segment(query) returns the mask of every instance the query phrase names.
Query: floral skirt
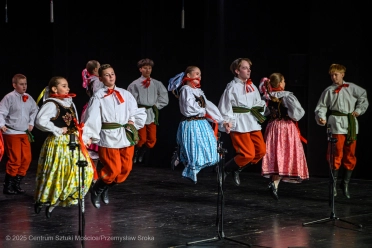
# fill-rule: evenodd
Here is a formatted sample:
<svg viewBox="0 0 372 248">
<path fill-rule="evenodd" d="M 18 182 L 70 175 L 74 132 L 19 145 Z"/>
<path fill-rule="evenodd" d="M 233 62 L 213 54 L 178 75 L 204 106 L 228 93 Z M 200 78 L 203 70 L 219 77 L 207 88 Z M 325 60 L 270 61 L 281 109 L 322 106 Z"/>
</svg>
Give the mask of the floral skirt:
<svg viewBox="0 0 372 248">
<path fill-rule="evenodd" d="M 269 177 L 272 175 L 278 175 L 282 177 L 282 181 L 297 183 L 309 178 L 308 169 L 303 147 L 300 138 L 298 130 L 293 121 L 289 120 L 274 120 L 276 121 L 269 122 L 266 128 L 264 136 L 266 144 L 266 154 L 262 160 L 262 176 Z"/>
<path fill-rule="evenodd" d="M 59 138 L 53 135 L 49 135 L 42 146 L 38 162 L 36 178 L 35 201 L 37 203 L 43 205 L 61 206 L 66 207 L 77 204 L 79 199 L 83 198 L 87 193 L 92 182 L 94 173 L 90 159 L 86 159 L 80 149 L 76 148 L 73 152 L 68 145 L 69 141 L 69 135 L 61 135 Z M 88 165 L 84 167 L 80 167 L 77 165 L 78 161 L 87 161 Z M 84 177 L 84 188 L 83 185 L 83 175 Z M 75 143 L 79 143 L 78 138 Z"/>
<path fill-rule="evenodd" d="M 217 151 L 217 141 L 211 126 L 208 121 L 204 119 L 205 120 L 200 120 L 182 121 L 179 125 L 177 133 L 177 143 L 180 149 L 180 161 L 186 166 L 182 173 L 182 176 L 190 179 L 196 183 L 197 181 L 197 175 L 203 168 L 214 165 L 219 162 L 219 157 Z"/>
</svg>

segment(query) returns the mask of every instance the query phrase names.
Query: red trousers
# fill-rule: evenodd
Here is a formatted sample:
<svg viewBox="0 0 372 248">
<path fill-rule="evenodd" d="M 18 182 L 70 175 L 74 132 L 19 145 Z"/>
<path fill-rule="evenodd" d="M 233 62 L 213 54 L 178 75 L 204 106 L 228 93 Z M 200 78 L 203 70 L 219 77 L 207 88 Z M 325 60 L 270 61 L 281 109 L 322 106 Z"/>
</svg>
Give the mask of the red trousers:
<svg viewBox="0 0 372 248">
<path fill-rule="evenodd" d="M 31 145 L 28 139 L 27 134 L 7 134 L 9 135 L 3 134 L 4 144 L 5 150 L 8 160 L 6 166 L 6 173 L 13 177 L 17 175 L 25 176 L 32 160 Z"/>
<path fill-rule="evenodd" d="M 134 153 L 134 145 L 129 147 L 121 148 L 113 148 L 99 147 L 98 152 L 100 161 L 103 165 L 103 167 L 99 173 L 99 177 L 107 184 L 116 183 L 121 183 L 125 181 L 129 175 L 132 169 L 132 160 Z"/>
<path fill-rule="evenodd" d="M 337 142 L 335 143 L 334 154 L 334 169 L 338 170 L 340 167 L 342 163 L 346 169 L 350 170 L 354 170 L 357 160 L 355 155 L 356 147 L 356 141 L 355 141 L 349 145 L 346 144 L 346 134 L 333 134 L 332 137 L 337 139 Z M 329 160 L 330 152 L 329 148 L 328 146 L 327 156 L 327 160 Z"/>
<path fill-rule="evenodd" d="M 149 123 L 151 124 L 146 125 L 142 128 L 138 130 L 138 134 L 140 139 L 135 147 L 140 148 L 145 144 L 148 148 L 152 148 L 155 146 L 156 140 L 156 125 L 153 123 Z"/>
<path fill-rule="evenodd" d="M 263 136 L 261 131 L 253 131 L 251 132 L 243 133 L 235 132 L 231 132 L 230 135 L 232 142 L 234 148 L 236 152 L 236 154 L 234 158 L 235 162 L 238 166 L 243 167 L 249 163 L 255 164 L 259 162 L 266 153 L 266 145 L 264 141 Z"/>
</svg>

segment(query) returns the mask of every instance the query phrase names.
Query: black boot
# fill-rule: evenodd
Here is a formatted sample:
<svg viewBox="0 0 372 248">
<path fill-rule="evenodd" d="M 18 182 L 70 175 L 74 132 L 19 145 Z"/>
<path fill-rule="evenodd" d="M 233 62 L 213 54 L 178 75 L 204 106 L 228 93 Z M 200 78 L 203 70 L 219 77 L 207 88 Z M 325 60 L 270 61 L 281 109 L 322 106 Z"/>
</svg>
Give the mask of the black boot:
<svg viewBox="0 0 372 248">
<path fill-rule="evenodd" d="M 133 157 L 133 161 L 132 159 L 133 163 L 133 164 L 137 163 L 139 150 L 140 149 L 136 148 L 135 149 Z"/>
<path fill-rule="evenodd" d="M 233 172 L 233 179 L 236 186 L 239 186 L 240 184 L 239 172 L 240 168 L 235 162 L 234 158 L 233 158 L 226 163 L 224 167 L 224 181 L 226 177 Z"/>
<path fill-rule="evenodd" d="M 334 179 L 334 183 L 333 183 L 332 176 L 331 174 L 330 179 L 330 186 L 331 188 L 333 184 L 333 186 L 333 194 L 335 198 L 337 195 L 337 186 L 336 188 L 338 175 L 339 170 L 332 170 L 333 177 Z"/>
<path fill-rule="evenodd" d="M 349 199 L 350 199 L 349 188 L 349 183 L 353 170 L 345 170 L 344 178 L 342 182 L 341 187 L 343 191 L 343 194 Z"/>
<path fill-rule="evenodd" d="M 107 186 L 109 187 L 105 187 L 107 188 L 103 191 L 101 195 L 101 199 L 106 205 L 109 204 L 109 200 L 108 193 L 109 188 L 110 188 L 116 184 L 115 182 L 112 183 Z"/>
<path fill-rule="evenodd" d="M 17 175 L 13 178 L 14 182 L 14 187 L 15 191 L 19 194 L 23 194 L 25 193 L 25 189 L 24 191 L 20 186 L 21 182 L 24 177 L 24 176 Z"/>
<path fill-rule="evenodd" d="M 275 183 L 272 181 L 271 181 L 268 186 L 268 187 L 270 191 L 271 196 L 276 200 L 280 200 L 279 199 L 277 191 L 277 188 L 275 187 Z"/>
<path fill-rule="evenodd" d="M 139 163 L 142 163 L 144 160 L 144 156 L 147 150 L 147 148 L 144 144 L 139 150 L 138 154 L 138 158 L 137 159 Z"/>
<path fill-rule="evenodd" d="M 6 172 L 5 178 L 3 192 L 3 194 L 7 194 L 12 195 L 17 194 L 17 192 L 14 187 L 15 182 L 14 181 L 14 177 L 13 177 L 7 173 Z"/>
<path fill-rule="evenodd" d="M 104 183 L 102 179 L 100 177 L 95 183 L 91 191 L 91 199 L 92 203 L 96 208 L 100 208 L 100 199 L 101 195 L 105 189 L 109 186 L 105 183 Z"/>
</svg>

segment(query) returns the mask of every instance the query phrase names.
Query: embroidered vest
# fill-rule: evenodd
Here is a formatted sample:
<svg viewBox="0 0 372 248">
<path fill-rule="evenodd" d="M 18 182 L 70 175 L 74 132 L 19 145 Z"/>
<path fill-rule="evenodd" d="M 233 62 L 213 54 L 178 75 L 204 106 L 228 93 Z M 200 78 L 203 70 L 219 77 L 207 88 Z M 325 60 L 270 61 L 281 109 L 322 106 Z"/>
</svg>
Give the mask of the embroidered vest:
<svg viewBox="0 0 372 248">
<path fill-rule="evenodd" d="M 55 105 L 57 109 L 57 113 L 55 117 L 51 118 L 50 120 L 55 126 L 61 128 L 66 126 L 68 130 L 67 134 L 71 133 L 77 130 L 74 123 L 73 119 L 76 118 L 76 114 L 72 104 L 70 107 L 66 107 L 62 105 L 61 105 L 57 102 L 52 100 L 48 100 L 44 102 L 53 102 Z"/>
<path fill-rule="evenodd" d="M 270 120 L 268 121 L 272 121 L 276 119 L 283 119 L 283 118 L 288 120 L 290 119 L 288 115 L 287 108 L 284 107 L 282 103 L 282 98 L 277 99 L 280 101 L 276 102 L 275 102 L 271 100 L 270 100 L 267 107 L 269 108 L 270 112 Z"/>
</svg>

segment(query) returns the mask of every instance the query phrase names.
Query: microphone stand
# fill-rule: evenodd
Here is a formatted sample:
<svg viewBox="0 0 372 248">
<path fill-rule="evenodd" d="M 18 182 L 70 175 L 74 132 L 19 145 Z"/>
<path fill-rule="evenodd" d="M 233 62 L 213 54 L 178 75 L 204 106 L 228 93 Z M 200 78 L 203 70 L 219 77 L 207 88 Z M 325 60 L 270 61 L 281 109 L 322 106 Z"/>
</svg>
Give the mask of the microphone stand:
<svg viewBox="0 0 372 248">
<path fill-rule="evenodd" d="M 69 144 L 70 150 L 72 153 L 72 159 L 73 157 L 74 151 L 77 147 L 78 149 L 78 160 L 76 164 L 79 168 L 79 197 L 78 201 L 79 207 L 79 228 L 78 233 L 80 237 L 81 245 L 81 247 L 85 248 L 85 242 L 84 244 L 85 238 L 85 203 L 84 196 L 83 192 L 85 188 L 85 172 L 84 167 L 88 166 L 88 162 L 80 159 L 80 148 L 78 144 L 76 143 L 75 138 L 75 134 L 71 132 L 70 136 L 70 140 Z M 85 144 L 81 144 L 79 145 L 83 145 Z"/>
<path fill-rule="evenodd" d="M 224 213 L 224 207 L 225 203 L 224 196 L 224 171 L 225 159 L 225 155 L 228 151 L 222 147 L 223 142 L 220 141 L 221 133 L 218 133 L 217 146 L 217 150 L 220 159 L 217 165 L 217 175 L 218 187 L 217 210 L 216 220 L 217 232 L 217 236 L 212 238 L 197 241 L 187 242 L 186 244 L 187 246 L 201 243 L 206 242 L 217 241 L 222 240 L 226 240 L 238 243 L 247 246 L 252 247 L 251 244 L 244 243 L 225 236 L 223 227 Z"/>
<path fill-rule="evenodd" d="M 326 223 L 332 221 L 334 221 L 333 222 L 337 220 L 362 228 L 362 225 L 353 223 L 346 220 L 340 219 L 340 218 L 336 216 L 335 211 L 334 202 L 334 190 L 336 183 L 337 183 L 333 174 L 334 164 L 335 157 L 334 156 L 335 145 L 338 141 L 337 138 L 334 138 L 331 130 L 330 125 L 328 125 L 327 130 L 328 149 L 329 153 L 329 164 L 330 176 L 332 180 L 332 185 L 330 185 L 330 192 L 329 197 L 330 197 L 329 201 L 331 209 L 331 213 L 329 218 L 325 218 L 305 223 L 301 224 L 304 226 L 312 224 L 321 223 Z"/>
</svg>

